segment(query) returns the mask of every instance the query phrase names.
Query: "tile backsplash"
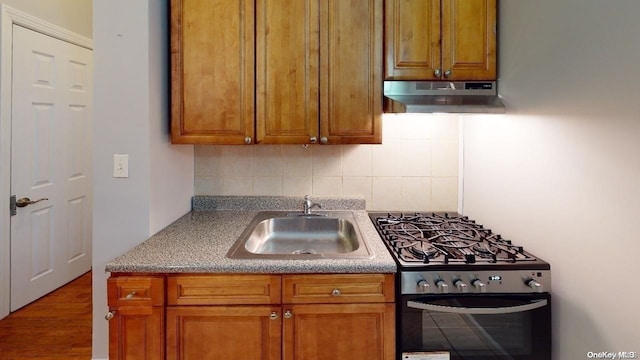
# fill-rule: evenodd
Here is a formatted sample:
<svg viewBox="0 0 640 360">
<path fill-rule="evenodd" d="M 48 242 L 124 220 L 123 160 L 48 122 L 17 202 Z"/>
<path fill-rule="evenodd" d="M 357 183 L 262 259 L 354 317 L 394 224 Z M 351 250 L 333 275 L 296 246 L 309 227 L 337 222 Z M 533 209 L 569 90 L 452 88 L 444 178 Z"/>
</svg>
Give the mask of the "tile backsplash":
<svg viewBox="0 0 640 360">
<path fill-rule="evenodd" d="M 285 196 L 319 195 L 330 196 L 355 195 L 365 197 L 368 210 L 437 211 L 456 211 L 458 206 L 459 170 L 459 116 L 453 115 L 384 114 L 383 119 L 383 145 L 311 145 L 307 147 L 300 145 L 255 145 L 251 146 L 207 145 L 195 146 L 195 195 L 262 195 Z"/>
</svg>

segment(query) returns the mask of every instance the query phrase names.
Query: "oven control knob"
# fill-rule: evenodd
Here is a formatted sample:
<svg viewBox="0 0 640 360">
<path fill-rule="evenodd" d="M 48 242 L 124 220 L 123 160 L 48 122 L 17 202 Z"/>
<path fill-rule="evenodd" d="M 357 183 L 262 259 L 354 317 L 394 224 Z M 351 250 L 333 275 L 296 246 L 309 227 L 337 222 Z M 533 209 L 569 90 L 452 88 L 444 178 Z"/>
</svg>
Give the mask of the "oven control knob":
<svg viewBox="0 0 640 360">
<path fill-rule="evenodd" d="M 436 281 L 436 285 L 442 294 L 443 293 L 448 293 L 448 286 L 443 279 L 440 279 Z"/>
<path fill-rule="evenodd" d="M 422 279 L 423 280 L 418 281 L 416 287 L 417 285 L 417 289 L 418 293 L 428 293 L 430 288 L 430 286 L 428 282 L 426 280 Z"/>
<path fill-rule="evenodd" d="M 525 283 L 526 285 L 537 292 L 540 293 L 544 292 L 543 285 L 533 279 L 529 279 L 525 281 Z"/>
<path fill-rule="evenodd" d="M 459 291 L 463 293 L 467 293 L 468 292 L 468 288 L 466 283 L 465 283 L 460 279 L 455 279 L 453 283 Z"/>
<path fill-rule="evenodd" d="M 487 289 L 486 284 L 481 281 L 482 280 L 476 279 L 471 282 L 471 283 L 476 289 L 482 293 L 486 293 Z"/>
</svg>

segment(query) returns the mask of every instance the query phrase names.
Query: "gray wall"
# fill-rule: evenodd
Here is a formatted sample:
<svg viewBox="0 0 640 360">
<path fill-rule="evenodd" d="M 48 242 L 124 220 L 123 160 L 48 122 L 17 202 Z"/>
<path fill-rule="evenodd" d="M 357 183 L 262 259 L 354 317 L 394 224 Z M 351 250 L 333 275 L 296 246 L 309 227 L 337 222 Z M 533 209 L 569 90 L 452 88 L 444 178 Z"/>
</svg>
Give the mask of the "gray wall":
<svg viewBox="0 0 640 360">
<path fill-rule="evenodd" d="M 94 148 L 93 291 L 93 359 L 108 359 L 108 323 L 103 319 L 107 311 L 106 298 L 106 275 L 103 269 L 108 261 L 130 249 L 190 210 L 190 200 L 193 193 L 193 146 L 171 146 L 168 139 L 169 106 L 168 25 L 167 0 L 94 0 Z M 112 178 L 113 153 L 127 153 L 130 157 L 130 178 Z"/>
<path fill-rule="evenodd" d="M 598 0 L 509 0 L 500 2 L 500 42 L 499 89 L 509 109 L 506 116 L 466 116 L 464 122 L 464 213 L 495 229 L 551 263 L 552 281 L 554 359 L 587 359 L 590 352 L 640 351 L 640 312 L 638 308 L 640 261 L 634 258 L 640 251 L 640 237 L 636 228 L 640 212 L 640 87 L 640 72 L 638 68 L 640 56 L 640 2 L 633 0 L 602 1 Z"/>
<path fill-rule="evenodd" d="M 14 8 L 36 17 L 74 32 L 89 38 L 93 38 L 92 23 L 92 0 L 0 0 L 0 2 Z"/>
</svg>

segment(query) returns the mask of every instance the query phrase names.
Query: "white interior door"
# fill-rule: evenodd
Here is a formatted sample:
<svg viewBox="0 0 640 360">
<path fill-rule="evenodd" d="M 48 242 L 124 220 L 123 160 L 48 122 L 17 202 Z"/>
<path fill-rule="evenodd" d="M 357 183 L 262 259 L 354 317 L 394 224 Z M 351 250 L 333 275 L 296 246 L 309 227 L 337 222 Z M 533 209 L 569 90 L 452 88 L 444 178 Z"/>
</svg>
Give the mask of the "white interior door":
<svg viewBox="0 0 640 360">
<path fill-rule="evenodd" d="M 92 54 L 91 50 L 50 37 L 17 25 L 13 26 L 11 152 L 11 193 L 19 199 L 28 197 L 31 201 L 46 199 L 17 209 L 16 215 L 11 217 L 11 312 L 61 286 L 89 270 L 91 266 L 92 211 L 91 206 L 91 130 Z"/>
</svg>

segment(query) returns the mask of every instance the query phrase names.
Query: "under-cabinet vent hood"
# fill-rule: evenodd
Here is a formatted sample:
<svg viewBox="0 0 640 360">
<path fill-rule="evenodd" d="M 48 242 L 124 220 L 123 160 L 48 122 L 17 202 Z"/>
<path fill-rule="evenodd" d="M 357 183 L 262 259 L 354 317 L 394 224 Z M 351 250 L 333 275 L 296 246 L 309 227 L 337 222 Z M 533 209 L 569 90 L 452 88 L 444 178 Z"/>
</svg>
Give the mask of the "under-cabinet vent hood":
<svg viewBox="0 0 640 360">
<path fill-rule="evenodd" d="M 497 94 L 496 81 L 468 81 L 464 82 L 440 81 L 384 81 L 385 112 L 396 113 L 505 113 L 505 107 Z"/>
</svg>

